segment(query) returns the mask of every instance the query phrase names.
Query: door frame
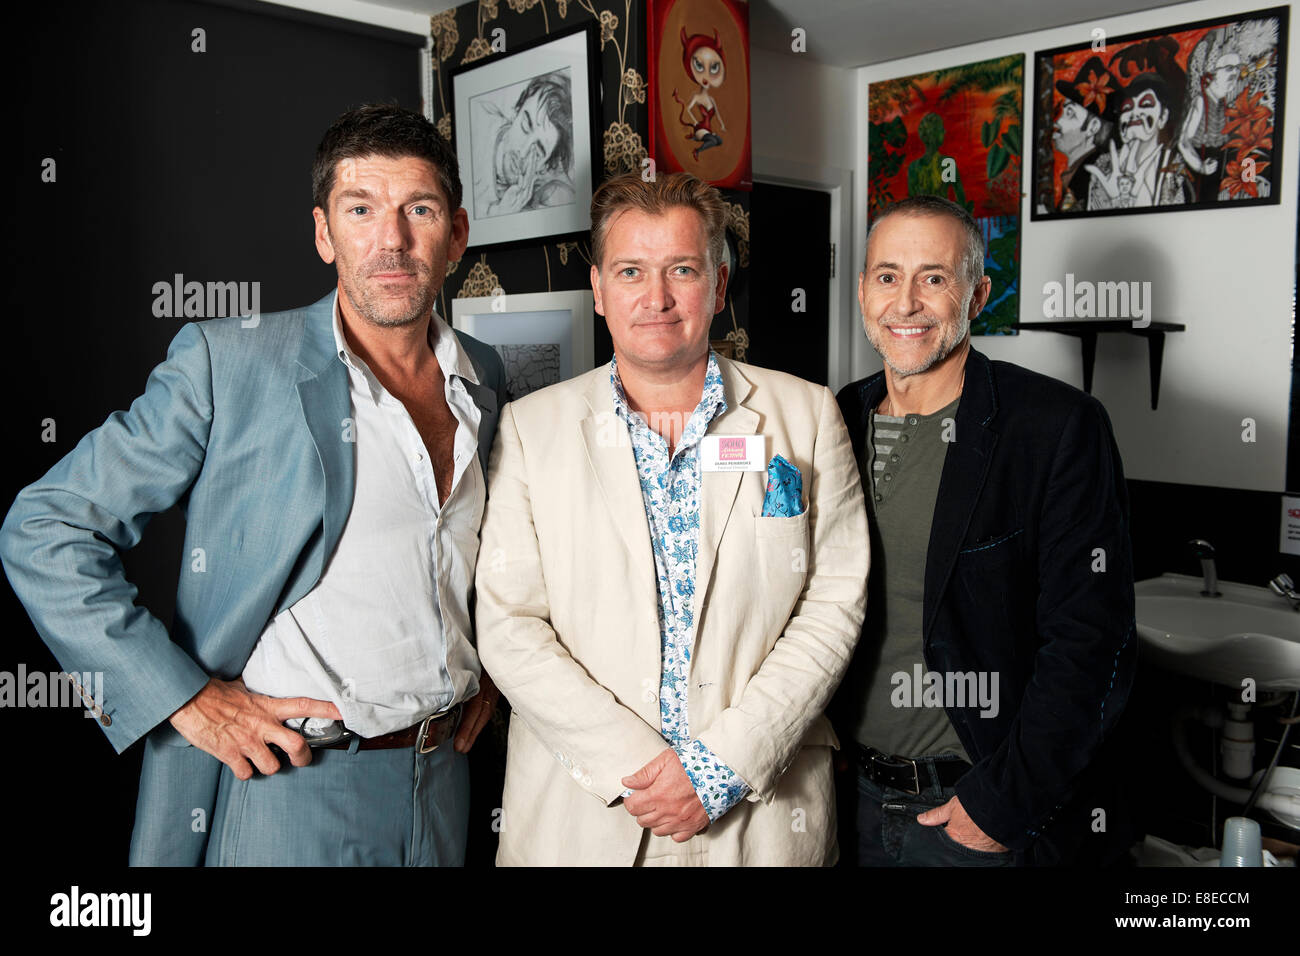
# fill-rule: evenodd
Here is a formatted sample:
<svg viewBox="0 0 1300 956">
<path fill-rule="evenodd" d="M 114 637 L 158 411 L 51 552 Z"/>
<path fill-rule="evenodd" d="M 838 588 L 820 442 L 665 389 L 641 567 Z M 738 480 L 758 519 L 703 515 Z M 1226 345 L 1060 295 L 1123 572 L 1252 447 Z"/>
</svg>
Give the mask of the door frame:
<svg viewBox="0 0 1300 956">
<path fill-rule="evenodd" d="M 852 260 L 855 245 L 853 235 L 853 198 L 854 172 L 848 169 L 804 163 L 770 156 L 755 155 L 753 161 L 754 182 L 807 189 L 828 193 L 830 197 L 830 234 L 827 238 L 836 248 L 835 276 L 830 279 L 827 350 L 828 356 L 827 381 L 833 393 L 851 381 L 853 346 L 861 331 L 856 299 L 856 270 Z"/>
</svg>

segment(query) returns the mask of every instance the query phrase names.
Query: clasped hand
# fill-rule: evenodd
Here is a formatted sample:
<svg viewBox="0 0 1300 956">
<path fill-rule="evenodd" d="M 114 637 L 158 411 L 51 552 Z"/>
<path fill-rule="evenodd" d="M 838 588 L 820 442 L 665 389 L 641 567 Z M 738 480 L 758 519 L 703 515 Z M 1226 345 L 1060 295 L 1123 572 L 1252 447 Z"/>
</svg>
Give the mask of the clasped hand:
<svg viewBox="0 0 1300 956">
<path fill-rule="evenodd" d="M 685 842 L 708 825 L 710 819 L 675 751 L 669 747 L 635 773 L 622 779 L 622 784 L 635 792 L 624 799 L 623 805 L 642 827 L 647 828 L 656 836 L 671 836 L 676 843 Z"/>
</svg>

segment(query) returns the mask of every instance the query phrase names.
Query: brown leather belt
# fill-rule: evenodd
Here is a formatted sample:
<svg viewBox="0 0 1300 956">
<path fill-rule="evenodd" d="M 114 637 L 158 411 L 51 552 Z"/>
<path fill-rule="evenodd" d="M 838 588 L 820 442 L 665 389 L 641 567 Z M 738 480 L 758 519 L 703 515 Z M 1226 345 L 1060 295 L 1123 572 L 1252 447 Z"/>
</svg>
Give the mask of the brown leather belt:
<svg viewBox="0 0 1300 956">
<path fill-rule="evenodd" d="M 414 746 L 421 755 L 431 752 L 453 735 L 458 727 L 462 711 L 462 705 L 458 704 L 446 711 L 432 715 L 408 728 L 371 738 L 358 738 L 350 732 L 335 742 L 316 745 L 316 749 L 349 749 L 354 738 L 360 740 L 358 750 L 407 748 Z"/>
</svg>

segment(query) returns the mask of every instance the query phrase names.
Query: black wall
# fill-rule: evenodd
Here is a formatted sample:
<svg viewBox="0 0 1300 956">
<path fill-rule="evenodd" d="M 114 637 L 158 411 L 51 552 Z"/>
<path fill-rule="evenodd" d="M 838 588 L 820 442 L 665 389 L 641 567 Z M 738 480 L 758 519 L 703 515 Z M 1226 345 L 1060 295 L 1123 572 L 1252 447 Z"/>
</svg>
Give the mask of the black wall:
<svg viewBox="0 0 1300 956">
<path fill-rule="evenodd" d="M 418 49 L 425 39 L 259 3 L 125 0 L 37 4 L 5 46 L 13 113 L 5 153 L 16 195 L 7 207 L 2 440 L 6 452 L 0 476 L 0 501 L 6 509 L 19 489 L 41 475 L 112 411 L 130 405 L 184 320 L 153 316 L 153 284 L 182 273 L 187 280 L 260 282 L 262 312 L 310 304 L 334 287 L 335 271 L 321 262 L 312 242 L 310 168 L 317 143 L 334 116 L 363 102 L 384 101 L 421 109 Z M 76 709 L 38 710 L 0 709 L 0 731 L 9 745 L 4 802 L 9 859 L 47 860 L 53 847 L 108 866 L 125 864 L 139 765 L 138 747 L 117 758 L 95 722 Z M 181 520 L 174 511 L 158 517 L 127 561 L 128 577 L 140 587 L 140 602 L 169 623 L 180 564 Z M 0 588 L 0 670 L 59 670 L 7 585 Z M 55 419 L 56 442 L 42 442 L 42 420 Z M 205 30 L 206 53 L 192 52 L 194 28 Z M 55 183 L 42 182 L 43 160 L 55 158 Z"/>
</svg>

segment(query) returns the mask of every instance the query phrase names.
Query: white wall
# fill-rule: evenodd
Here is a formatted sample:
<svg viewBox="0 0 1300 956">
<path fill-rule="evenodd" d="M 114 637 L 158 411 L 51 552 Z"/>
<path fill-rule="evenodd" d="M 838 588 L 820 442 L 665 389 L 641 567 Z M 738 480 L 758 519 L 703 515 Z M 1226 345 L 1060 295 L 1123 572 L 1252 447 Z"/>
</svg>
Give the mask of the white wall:
<svg viewBox="0 0 1300 956">
<path fill-rule="evenodd" d="M 830 311 L 828 317 L 828 383 L 834 391 L 854 378 L 852 356 L 862 335 L 855 295 L 854 241 L 856 224 L 853 211 L 866 200 L 858 180 L 857 71 L 820 64 L 799 53 L 776 53 L 756 48 L 751 50 L 751 98 L 753 173 L 756 181 L 815 188 L 828 192 L 831 198 L 831 240 L 836 243 L 838 255 L 837 276 L 831 280 Z M 751 309 L 771 306 L 751 300 Z"/>
<path fill-rule="evenodd" d="M 1077 279 L 1151 281 L 1154 320 L 1183 322 L 1188 331 L 1167 335 L 1158 412 L 1150 409 L 1146 340 L 1127 334 L 1099 335 L 1093 394 L 1106 404 L 1129 478 L 1272 491 L 1284 490 L 1291 351 L 1298 175 L 1295 139 L 1290 136 L 1300 105 L 1300 69 L 1289 63 L 1283 107 L 1287 127 L 1274 133 L 1283 161 L 1280 171 L 1282 185 L 1280 205 L 1043 222 L 1030 221 L 1032 104 L 1034 100 L 1033 52 L 1069 44 L 1088 43 L 1093 27 L 1102 26 L 1110 37 L 1266 7 L 1269 3 L 1202 1 L 977 44 L 858 69 L 855 96 L 857 178 L 864 185 L 854 202 L 855 270 L 864 258 L 868 83 L 1020 52 L 1025 54 L 1025 152 L 1021 245 L 1021 321 L 1043 320 L 1043 285 L 1073 273 Z M 1054 333 L 1022 332 L 1018 337 L 977 337 L 975 347 L 992 357 L 1013 362 L 1083 387 L 1079 340 Z M 880 360 L 858 335 L 851 360 L 854 378 L 879 370 Z M 832 120 L 820 134 L 827 150 L 841 149 L 842 132 Z M 1242 418 L 1257 422 L 1256 443 L 1242 442 Z"/>
</svg>

